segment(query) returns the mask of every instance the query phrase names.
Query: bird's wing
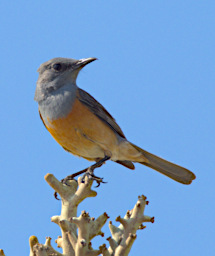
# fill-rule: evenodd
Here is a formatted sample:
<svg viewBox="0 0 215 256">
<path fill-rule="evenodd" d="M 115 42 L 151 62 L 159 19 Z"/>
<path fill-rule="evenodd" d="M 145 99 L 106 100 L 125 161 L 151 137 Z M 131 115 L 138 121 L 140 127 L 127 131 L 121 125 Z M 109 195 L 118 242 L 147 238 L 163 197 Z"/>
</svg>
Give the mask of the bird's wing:
<svg viewBox="0 0 215 256">
<path fill-rule="evenodd" d="M 118 125 L 115 120 L 104 107 L 89 94 L 85 91 L 79 88 L 78 87 L 78 91 L 77 96 L 80 102 L 87 106 L 90 111 L 95 114 L 98 118 L 104 122 L 109 126 L 117 133 L 122 137 L 125 138 L 125 136 L 121 129 Z"/>
</svg>

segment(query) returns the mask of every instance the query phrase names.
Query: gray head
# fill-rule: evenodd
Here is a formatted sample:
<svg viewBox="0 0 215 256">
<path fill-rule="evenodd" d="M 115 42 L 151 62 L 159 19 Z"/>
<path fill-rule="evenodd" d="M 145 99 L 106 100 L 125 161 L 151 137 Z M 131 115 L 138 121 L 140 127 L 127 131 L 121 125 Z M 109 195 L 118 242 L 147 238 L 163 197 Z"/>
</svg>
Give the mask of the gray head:
<svg viewBox="0 0 215 256">
<path fill-rule="evenodd" d="M 80 70 L 86 65 L 95 60 L 97 59 L 95 58 L 89 58 L 77 60 L 75 59 L 64 58 L 58 57 L 59 58 L 54 58 L 40 65 L 39 69 L 38 67 L 39 77 L 37 83 L 37 85 L 34 99 L 39 102 L 40 101 L 46 99 L 53 91 L 53 93 L 64 86 L 68 84 L 72 84 L 76 85 L 76 79 Z"/>
</svg>

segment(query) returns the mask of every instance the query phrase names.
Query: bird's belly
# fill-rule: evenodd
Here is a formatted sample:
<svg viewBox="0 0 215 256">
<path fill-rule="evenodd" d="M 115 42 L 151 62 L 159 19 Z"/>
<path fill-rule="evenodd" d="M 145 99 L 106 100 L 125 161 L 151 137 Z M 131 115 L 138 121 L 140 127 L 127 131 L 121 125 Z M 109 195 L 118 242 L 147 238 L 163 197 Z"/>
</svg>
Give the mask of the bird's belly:
<svg viewBox="0 0 215 256">
<path fill-rule="evenodd" d="M 76 99 L 73 105 L 72 109 L 66 117 L 59 118 L 55 120 L 51 120 L 47 116 L 45 119 L 45 124 L 48 130 L 59 144 L 66 150 L 74 154 L 88 159 L 89 160 L 95 160 L 98 158 L 103 158 L 105 154 L 115 155 L 117 154 L 118 146 L 118 141 L 116 133 L 104 122 L 95 115 L 85 106 L 77 99 Z"/>
</svg>

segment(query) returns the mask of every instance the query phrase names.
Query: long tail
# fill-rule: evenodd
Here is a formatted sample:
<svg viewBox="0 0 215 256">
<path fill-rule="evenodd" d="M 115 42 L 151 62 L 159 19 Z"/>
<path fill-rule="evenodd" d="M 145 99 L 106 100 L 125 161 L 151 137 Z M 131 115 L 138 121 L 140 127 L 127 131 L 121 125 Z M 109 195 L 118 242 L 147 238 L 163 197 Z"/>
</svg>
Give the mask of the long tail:
<svg viewBox="0 0 215 256">
<path fill-rule="evenodd" d="M 195 174 L 190 171 L 189 170 L 177 165 L 163 159 L 146 151 L 131 143 L 131 145 L 143 155 L 147 160 L 147 162 L 138 162 L 151 168 L 165 175 L 174 180 L 183 184 L 191 184 L 192 180 L 194 180 L 196 178 Z"/>
</svg>

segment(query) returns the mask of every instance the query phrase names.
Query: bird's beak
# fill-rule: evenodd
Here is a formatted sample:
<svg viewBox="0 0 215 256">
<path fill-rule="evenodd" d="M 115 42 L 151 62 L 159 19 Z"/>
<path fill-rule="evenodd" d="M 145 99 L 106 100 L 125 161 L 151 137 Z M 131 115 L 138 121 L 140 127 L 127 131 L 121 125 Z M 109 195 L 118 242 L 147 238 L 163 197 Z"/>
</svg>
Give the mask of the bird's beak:
<svg viewBox="0 0 215 256">
<path fill-rule="evenodd" d="M 86 58 L 78 60 L 76 64 L 75 65 L 76 68 L 79 69 L 77 68 L 82 68 L 88 64 L 98 59 L 94 57 L 89 57 L 91 58 Z"/>
</svg>

